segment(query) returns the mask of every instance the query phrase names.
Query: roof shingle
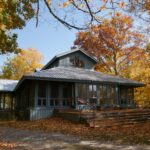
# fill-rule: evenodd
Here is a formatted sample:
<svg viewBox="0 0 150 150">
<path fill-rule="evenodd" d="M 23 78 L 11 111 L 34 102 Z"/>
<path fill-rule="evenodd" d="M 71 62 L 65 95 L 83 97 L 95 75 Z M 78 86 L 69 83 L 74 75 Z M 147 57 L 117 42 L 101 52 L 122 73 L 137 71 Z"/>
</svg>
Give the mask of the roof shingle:
<svg viewBox="0 0 150 150">
<path fill-rule="evenodd" d="M 140 86 L 144 86 L 144 84 L 139 82 L 123 78 L 117 77 L 119 76 L 110 75 L 95 71 L 91 70 L 77 68 L 67 67 L 69 68 L 63 67 L 54 67 L 56 68 L 46 69 L 48 70 L 43 70 L 27 75 L 24 76 L 24 78 L 31 79 L 42 79 L 64 81 L 70 81 L 74 82 L 79 81 L 96 82 L 113 83 L 115 83 L 121 85 L 125 85 Z"/>
</svg>

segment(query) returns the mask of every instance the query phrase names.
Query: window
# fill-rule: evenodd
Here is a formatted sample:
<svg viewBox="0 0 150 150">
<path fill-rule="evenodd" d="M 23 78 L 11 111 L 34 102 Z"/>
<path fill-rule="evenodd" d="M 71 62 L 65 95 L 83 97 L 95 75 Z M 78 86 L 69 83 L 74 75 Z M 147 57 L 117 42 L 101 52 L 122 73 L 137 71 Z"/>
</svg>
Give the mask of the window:
<svg viewBox="0 0 150 150">
<path fill-rule="evenodd" d="M 97 85 L 90 84 L 92 85 L 89 85 L 88 89 L 89 95 L 88 99 L 89 97 L 89 103 L 93 105 L 93 104 L 97 104 Z"/>
<path fill-rule="evenodd" d="M 110 105 L 114 105 L 115 103 L 115 87 L 112 85 L 107 85 L 107 104 Z"/>
<path fill-rule="evenodd" d="M 107 86 L 105 85 L 100 85 L 100 105 L 102 105 L 102 106 L 106 104 L 107 102 Z"/>
<path fill-rule="evenodd" d="M 0 94 L 0 109 L 4 109 L 4 94 Z"/>
<path fill-rule="evenodd" d="M 11 109 L 12 107 L 12 96 L 8 94 L 6 94 L 5 97 L 5 109 Z"/>
<path fill-rule="evenodd" d="M 0 109 L 13 109 L 13 99 L 12 95 L 7 93 L 2 93 L 4 94 L 0 94 Z"/>
<path fill-rule="evenodd" d="M 133 103 L 134 96 L 133 93 L 133 88 L 128 88 L 127 91 L 127 100 L 129 105 Z"/>
<path fill-rule="evenodd" d="M 85 66 L 83 61 L 77 56 L 73 56 L 75 57 L 71 57 L 70 60 L 71 66 L 82 68 L 84 68 L 84 66 Z"/>
<path fill-rule="evenodd" d="M 93 98 L 97 97 L 97 85 L 91 85 L 93 84 L 89 85 L 89 91 L 88 89 L 89 93 L 89 98 Z"/>
<path fill-rule="evenodd" d="M 63 92 L 62 90 L 63 98 L 63 106 L 71 106 L 72 102 L 72 86 L 69 84 L 65 84 L 67 85 L 63 85 Z"/>
<path fill-rule="evenodd" d="M 126 98 L 127 94 L 126 96 L 127 92 L 126 94 L 127 90 L 124 88 L 120 88 L 120 97 L 121 103 L 122 105 L 126 105 L 127 103 L 127 96 Z"/>
<path fill-rule="evenodd" d="M 38 89 L 38 106 L 46 106 L 46 84 L 42 83 L 40 83 Z"/>
</svg>

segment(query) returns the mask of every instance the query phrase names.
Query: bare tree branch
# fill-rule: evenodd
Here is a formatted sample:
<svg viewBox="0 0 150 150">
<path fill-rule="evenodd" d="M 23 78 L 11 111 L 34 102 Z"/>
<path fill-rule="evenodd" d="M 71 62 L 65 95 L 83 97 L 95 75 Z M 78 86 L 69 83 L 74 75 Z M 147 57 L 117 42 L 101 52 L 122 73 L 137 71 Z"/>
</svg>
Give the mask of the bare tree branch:
<svg viewBox="0 0 150 150">
<path fill-rule="evenodd" d="M 85 27 L 79 27 L 69 23 L 57 16 L 52 10 L 50 6 L 47 1 L 48 0 L 44 0 L 45 3 L 51 15 L 62 24 L 68 28 L 68 29 L 72 29 L 73 28 L 79 30 L 85 30 L 89 28 L 87 27 L 83 28 Z"/>
<path fill-rule="evenodd" d="M 37 0 L 37 6 L 36 19 L 36 28 L 38 26 L 39 18 L 39 0 Z"/>
</svg>

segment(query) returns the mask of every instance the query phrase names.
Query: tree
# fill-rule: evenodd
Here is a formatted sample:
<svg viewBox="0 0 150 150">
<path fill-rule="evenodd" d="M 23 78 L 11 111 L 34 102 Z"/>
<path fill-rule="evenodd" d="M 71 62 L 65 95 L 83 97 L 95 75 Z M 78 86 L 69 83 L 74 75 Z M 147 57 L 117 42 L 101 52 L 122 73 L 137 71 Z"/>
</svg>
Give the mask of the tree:
<svg viewBox="0 0 150 150">
<path fill-rule="evenodd" d="M 100 24 L 102 25 L 94 26 L 89 30 L 83 32 L 79 32 L 75 41 L 75 45 L 77 45 L 86 50 L 90 53 L 94 55 L 99 60 L 99 64 L 96 67 L 97 70 L 104 72 L 122 76 L 125 76 L 125 70 L 128 71 L 128 67 L 132 64 L 133 59 L 138 59 L 138 58 L 143 51 L 142 52 L 141 45 L 143 44 L 144 36 L 136 31 L 134 31 L 132 27 L 133 25 L 133 20 L 128 16 L 123 16 L 119 14 L 109 19 L 105 20 Z"/>
<path fill-rule="evenodd" d="M 4 54 L 10 52 L 15 52 L 17 53 L 19 51 L 17 43 L 17 35 L 10 32 L 10 30 L 15 29 L 21 29 L 26 25 L 26 21 L 27 21 L 32 18 L 35 14 L 33 4 L 34 4 L 38 1 L 36 0 L 10 0 L 1 0 L 0 5 L 0 54 Z"/>
<path fill-rule="evenodd" d="M 111 14 L 114 14 L 119 12 L 130 13 L 134 14 L 140 18 L 143 14 L 145 20 L 149 21 L 149 18 L 145 19 L 148 13 L 148 17 L 150 13 L 150 6 L 149 8 L 150 2 L 147 0 L 98 0 L 60 0 L 62 1 L 56 0 L 58 1 L 50 0 L 44 0 L 44 2 L 49 11 L 50 14 L 58 21 L 64 25 L 69 28 L 82 29 L 86 29 L 93 24 L 98 23 L 99 25 L 104 18 L 108 18 Z"/>
<path fill-rule="evenodd" d="M 2 76 L 3 78 L 12 79 L 19 79 L 24 75 L 32 72 L 35 71 L 36 68 L 41 68 L 42 66 L 41 62 L 43 58 L 42 54 L 36 50 L 31 48 L 27 50 L 21 50 L 20 53 L 19 53 L 12 58 L 9 58 L 7 62 L 5 62 L 5 63 L 2 70 Z"/>
<path fill-rule="evenodd" d="M 129 74 L 130 78 L 141 82 L 146 83 L 146 87 L 137 88 L 136 90 L 135 97 L 136 100 L 139 105 L 145 107 L 149 107 L 150 109 L 150 54 L 150 50 L 146 49 L 146 51 L 140 58 L 140 59 L 134 61 L 132 65 L 130 66 L 129 70 L 130 70 Z"/>
<path fill-rule="evenodd" d="M 113 14 L 118 14 L 122 12 L 128 13 L 133 12 L 140 17 L 143 15 L 144 20 L 149 21 L 149 18 L 146 19 L 146 16 L 150 16 L 149 0 L 121 0 L 123 1 L 117 0 L 42 0 L 1 0 L 0 5 L 0 54 L 4 54 L 8 52 L 18 52 L 17 43 L 17 35 L 10 32 L 11 30 L 16 29 L 21 29 L 25 26 L 27 21 L 35 17 L 36 19 L 36 27 L 39 21 L 39 17 L 44 17 L 40 10 L 43 11 L 43 7 L 45 7 L 51 16 L 60 23 L 70 29 L 75 28 L 73 29 L 82 30 L 90 28 L 94 24 L 101 24 L 104 18 L 109 18 Z"/>
</svg>

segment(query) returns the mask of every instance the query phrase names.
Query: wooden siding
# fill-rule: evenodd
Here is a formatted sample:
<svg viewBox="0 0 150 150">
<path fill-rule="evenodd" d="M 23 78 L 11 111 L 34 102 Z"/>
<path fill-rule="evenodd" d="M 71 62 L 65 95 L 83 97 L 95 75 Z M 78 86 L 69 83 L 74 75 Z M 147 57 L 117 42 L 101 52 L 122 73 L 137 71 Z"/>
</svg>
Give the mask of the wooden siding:
<svg viewBox="0 0 150 150">
<path fill-rule="evenodd" d="M 71 58 L 78 57 L 82 62 L 83 60 L 84 66 L 83 68 L 88 69 L 93 69 L 95 65 L 95 62 L 93 61 L 85 55 L 79 51 L 80 52 L 76 52 L 65 56 L 58 59 L 48 66 L 47 69 L 50 68 L 61 66 L 62 68 L 62 66 L 65 67 L 73 67 L 70 61 Z"/>
<path fill-rule="evenodd" d="M 55 109 L 51 108 L 40 108 L 36 107 L 38 108 L 31 108 L 30 111 L 30 120 L 35 120 L 47 118 L 51 117 L 53 114 L 53 110 Z"/>
</svg>

